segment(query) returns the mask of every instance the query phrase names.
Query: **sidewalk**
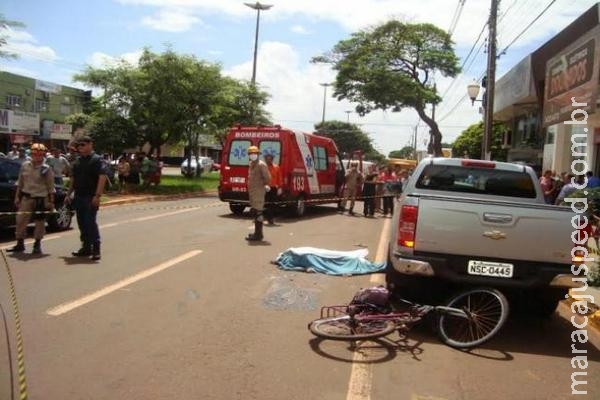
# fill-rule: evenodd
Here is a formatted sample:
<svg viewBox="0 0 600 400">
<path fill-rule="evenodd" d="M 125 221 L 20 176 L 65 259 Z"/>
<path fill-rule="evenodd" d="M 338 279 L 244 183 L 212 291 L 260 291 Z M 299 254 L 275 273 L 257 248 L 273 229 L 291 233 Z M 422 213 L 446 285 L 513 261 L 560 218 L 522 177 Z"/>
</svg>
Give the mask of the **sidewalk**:
<svg viewBox="0 0 600 400">
<path fill-rule="evenodd" d="M 167 195 L 155 195 L 142 193 L 126 194 L 117 194 L 115 193 L 105 194 L 105 198 L 101 201 L 101 206 L 111 206 L 142 202 L 147 202 L 169 200 L 174 200 L 198 197 L 204 197 L 216 194 L 215 190 L 205 192 L 193 192 L 181 194 Z"/>
</svg>

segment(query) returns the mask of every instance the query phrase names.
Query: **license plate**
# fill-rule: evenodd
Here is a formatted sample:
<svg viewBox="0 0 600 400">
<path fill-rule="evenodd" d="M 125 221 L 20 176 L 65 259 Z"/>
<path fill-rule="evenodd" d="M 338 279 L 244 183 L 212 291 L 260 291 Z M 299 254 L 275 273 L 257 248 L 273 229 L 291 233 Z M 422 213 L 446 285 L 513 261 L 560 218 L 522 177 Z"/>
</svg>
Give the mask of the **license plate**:
<svg viewBox="0 0 600 400">
<path fill-rule="evenodd" d="M 468 274 L 475 275 L 487 276 L 503 278 L 512 278 L 513 274 L 513 264 L 505 263 L 483 261 L 473 260 L 468 261 Z"/>
<path fill-rule="evenodd" d="M 245 183 L 245 178 L 243 177 L 231 177 L 230 181 L 232 182 L 230 183 Z"/>
</svg>

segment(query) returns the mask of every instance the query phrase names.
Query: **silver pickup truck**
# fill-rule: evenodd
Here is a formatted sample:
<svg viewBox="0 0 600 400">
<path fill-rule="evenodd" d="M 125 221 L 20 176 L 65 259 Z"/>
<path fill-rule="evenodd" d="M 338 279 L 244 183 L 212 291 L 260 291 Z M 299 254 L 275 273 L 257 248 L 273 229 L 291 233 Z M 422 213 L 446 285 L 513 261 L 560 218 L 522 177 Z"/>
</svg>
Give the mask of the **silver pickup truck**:
<svg viewBox="0 0 600 400">
<path fill-rule="evenodd" d="M 574 230 L 571 220 L 576 214 L 571 208 L 546 205 L 537 177 L 530 167 L 509 163 L 463 159 L 429 158 L 420 162 L 405 187 L 393 215 L 386 279 L 390 289 L 427 290 L 422 286 L 436 284 L 445 287 L 452 285 L 481 285 L 497 287 L 526 298 L 525 302 L 535 306 L 535 311 L 541 314 L 551 314 L 570 288 L 577 286 L 571 273 L 571 251 L 574 245 L 571 236 Z"/>
</svg>

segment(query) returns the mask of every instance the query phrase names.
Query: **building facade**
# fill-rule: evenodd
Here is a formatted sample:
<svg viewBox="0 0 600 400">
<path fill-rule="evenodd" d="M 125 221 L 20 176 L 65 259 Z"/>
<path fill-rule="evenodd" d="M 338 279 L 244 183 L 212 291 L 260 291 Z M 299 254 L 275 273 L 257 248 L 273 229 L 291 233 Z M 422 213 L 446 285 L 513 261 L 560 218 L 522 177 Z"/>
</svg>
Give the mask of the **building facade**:
<svg viewBox="0 0 600 400">
<path fill-rule="evenodd" d="M 504 145 L 508 150 L 508 160 L 524 162 L 538 166 L 538 170 L 551 170 L 558 173 L 571 171 L 571 164 L 575 158 L 574 153 L 585 152 L 588 166 L 596 175 L 600 175 L 600 116 L 597 111 L 600 64 L 600 3 L 597 3 L 555 36 L 516 65 L 496 82 L 494 102 L 494 119 L 505 122 L 509 129 L 504 139 Z M 573 148 L 572 140 L 577 140 L 578 145 Z M 573 119 L 579 120 L 573 124 Z"/>
<path fill-rule="evenodd" d="M 50 147 L 56 147 L 64 149 L 72 137 L 72 127 L 64 122 L 68 115 L 84 112 L 91 103 L 91 92 L 6 72 L 0 71 L 0 152 L 8 151 L 13 144 L 27 145 L 35 141 L 44 143 Z"/>
</svg>

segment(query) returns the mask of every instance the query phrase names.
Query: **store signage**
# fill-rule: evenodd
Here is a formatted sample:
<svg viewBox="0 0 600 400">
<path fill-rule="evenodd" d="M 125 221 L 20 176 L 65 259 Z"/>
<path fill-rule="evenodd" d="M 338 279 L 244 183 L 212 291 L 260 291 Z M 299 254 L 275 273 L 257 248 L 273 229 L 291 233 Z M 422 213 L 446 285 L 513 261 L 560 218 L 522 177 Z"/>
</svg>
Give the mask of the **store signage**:
<svg viewBox="0 0 600 400">
<path fill-rule="evenodd" d="M 543 123 L 545 127 L 566 121 L 571 119 L 573 97 L 577 103 L 587 103 L 586 107 L 580 108 L 591 114 L 595 111 L 599 80 L 598 75 L 600 52 L 600 26 L 585 34 L 572 44 L 557 54 L 546 63 L 546 72 L 543 115 Z"/>
</svg>

